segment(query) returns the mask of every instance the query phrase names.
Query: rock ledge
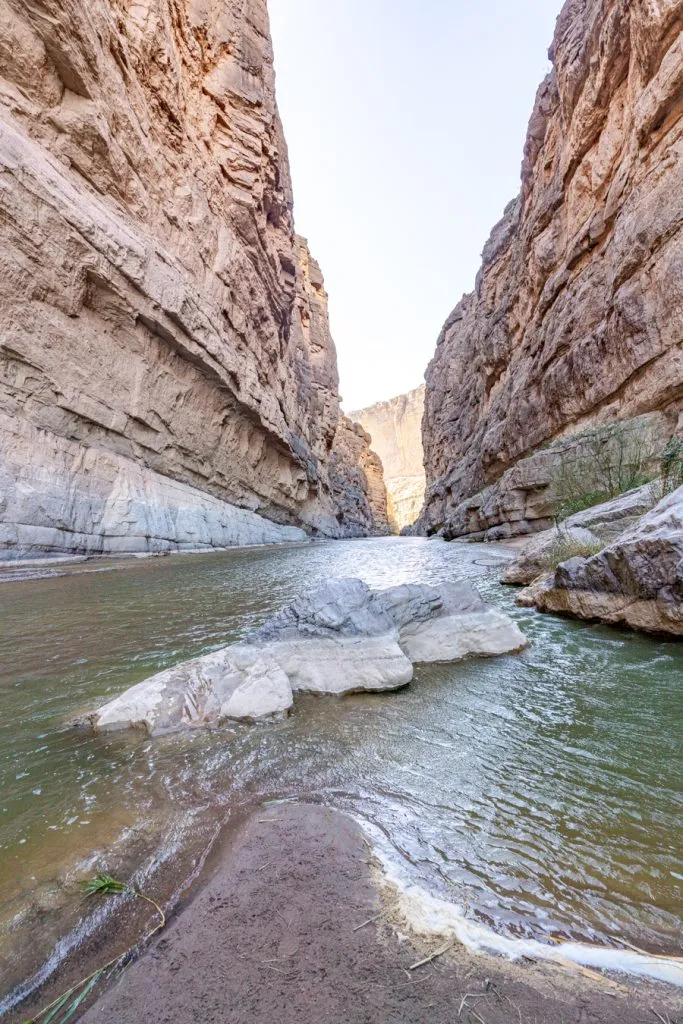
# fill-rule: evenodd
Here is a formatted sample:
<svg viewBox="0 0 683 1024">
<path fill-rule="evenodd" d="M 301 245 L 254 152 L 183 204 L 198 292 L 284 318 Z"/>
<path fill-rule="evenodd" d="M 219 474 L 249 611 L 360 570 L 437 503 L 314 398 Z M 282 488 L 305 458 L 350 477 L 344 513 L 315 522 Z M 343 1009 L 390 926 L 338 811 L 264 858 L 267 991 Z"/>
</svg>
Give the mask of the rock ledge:
<svg viewBox="0 0 683 1024">
<path fill-rule="evenodd" d="M 588 558 L 572 558 L 558 566 L 555 572 L 539 578 L 521 593 L 518 603 L 545 611 L 569 614 L 580 618 L 624 625 L 648 632 L 683 635 L 683 486 L 663 499 L 636 524 L 596 555 Z"/>
</svg>

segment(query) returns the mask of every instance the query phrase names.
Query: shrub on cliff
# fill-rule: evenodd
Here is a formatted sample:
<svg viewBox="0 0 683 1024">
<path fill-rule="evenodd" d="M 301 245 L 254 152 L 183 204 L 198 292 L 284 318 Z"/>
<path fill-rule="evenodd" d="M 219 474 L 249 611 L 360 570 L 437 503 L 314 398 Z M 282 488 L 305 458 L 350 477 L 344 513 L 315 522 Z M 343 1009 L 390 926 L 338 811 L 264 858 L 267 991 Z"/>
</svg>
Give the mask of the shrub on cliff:
<svg viewBox="0 0 683 1024">
<path fill-rule="evenodd" d="M 604 502 L 654 479 L 660 473 L 661 453 L 657 439 L 647 424 L 637 423 L 618 424 L 602 426 L 573 437 L 563 450 L 553 473 L 551 486 L 556 504 L 556 522 L 561 522 L 571 515 Z"/>
<path fill-rule="evenodd" d="M 660 463 L 663 494 L 671 493 L 683 485 L 683 437 L 678 438 L 672 437 L 666 445 Z"/>
</svg>

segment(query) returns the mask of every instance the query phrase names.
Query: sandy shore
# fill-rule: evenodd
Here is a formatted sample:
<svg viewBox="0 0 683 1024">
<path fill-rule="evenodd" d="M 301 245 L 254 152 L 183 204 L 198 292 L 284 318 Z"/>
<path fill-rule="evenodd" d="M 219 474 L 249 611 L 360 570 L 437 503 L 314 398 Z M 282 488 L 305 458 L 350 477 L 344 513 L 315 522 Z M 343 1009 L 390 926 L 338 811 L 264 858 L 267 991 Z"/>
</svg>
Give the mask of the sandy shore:
<svg viewBox="0 0 683 1024">
<path fill-rule="evenodd" d="M 392 923 L 392 900 L 377 882 L 377 870 L 362 833 L 349 818 L 324 808 L 289 804 L 265 807 L 227 837 L 194 895 L 146 951 L 81 1019 L 91 1024 L 319 1024 L 416 1024 L 483 1024 L 656 1024 L 657 1019 L 675 1021 L 682 1008 L 678 991 L 652 983 L 593 981 L 572 970 L 539 965 L 510 963 L 456 949 L 413 971 L 407 970 L 431 950 L 415 940 L 399 939 Z"/>
</svg>

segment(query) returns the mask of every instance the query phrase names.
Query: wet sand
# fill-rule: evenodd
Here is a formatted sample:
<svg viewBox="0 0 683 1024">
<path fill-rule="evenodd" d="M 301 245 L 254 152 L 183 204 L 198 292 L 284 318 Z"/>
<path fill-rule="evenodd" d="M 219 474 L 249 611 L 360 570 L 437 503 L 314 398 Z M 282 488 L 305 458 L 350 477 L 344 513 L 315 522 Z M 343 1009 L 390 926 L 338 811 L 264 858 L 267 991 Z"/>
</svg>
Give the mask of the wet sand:
<svg viewBox="0 0 683 1024">
<path fill-rule="evenodd" d="M 515 964 L 457 949 L 412 971 L 408 969 L 432 950 L 415 940 L 399 939 L 391 922 L 392 903 L 376 884 L 377 869 L 363 835 L 353 821 L 336 812 L 316 806 L 285 804 L 262 808 L 225 841 L 196 894 L 142 955 L 81 1019 L 91 1024 L 294 1024 L 415 1024 L 456 1024 L 656 1024 L 657 1019 L 674 1023 L 682 1009 L 680 993 L 668 986 L 629 980 L 592 980 L 572 970 L 533 964 Z"/>
</svg>

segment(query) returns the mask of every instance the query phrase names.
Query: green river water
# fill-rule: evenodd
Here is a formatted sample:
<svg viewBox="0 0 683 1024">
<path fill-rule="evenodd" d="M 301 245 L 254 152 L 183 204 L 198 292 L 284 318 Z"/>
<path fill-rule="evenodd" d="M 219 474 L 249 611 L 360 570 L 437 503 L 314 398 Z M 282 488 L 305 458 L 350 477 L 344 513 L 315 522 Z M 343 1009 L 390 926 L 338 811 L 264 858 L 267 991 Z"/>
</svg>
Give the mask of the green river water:
<svg viewBox="0 0 683 1024">
<path fill-rule="evenodd" d="M 74 894 L 74 881 L 101 868 L 136 879 L 168 901 L 198 867 L 220 824 L 262 800 L 285 798 L 328 803 L 361 819 L 377 847 L 406 876 L 434 893 L 465 905 L 469 915 L 508 935 L 567 937 L 617 945 L 624 939 L 652 951 L 677 952 L 681 915 L 681 789 L 683 645 L 530 612 L 514 605 L 515 592 L 497 583 L 497 547 L 391 538 L 81 565 L 62 574 L 32 579 L 33 570 L 6 571 L 0 593 L 0 998 L 41 966 L 46 974 L 94 925 Z M 281 723 L 149 740 L 139 733 L 94 736 L 67 728 L 70 717 L 99 704 L 160 669 L 234 641 L 304 588 L 332 577 L 359 576 L 375 587 L 469 578 L 488 600 L 513 615 L 532 643 L 522 655 L 418 668 L 412 686 L 397 694 L 333 699 L 297 696 L 294 715 Z"/>
</svg>

